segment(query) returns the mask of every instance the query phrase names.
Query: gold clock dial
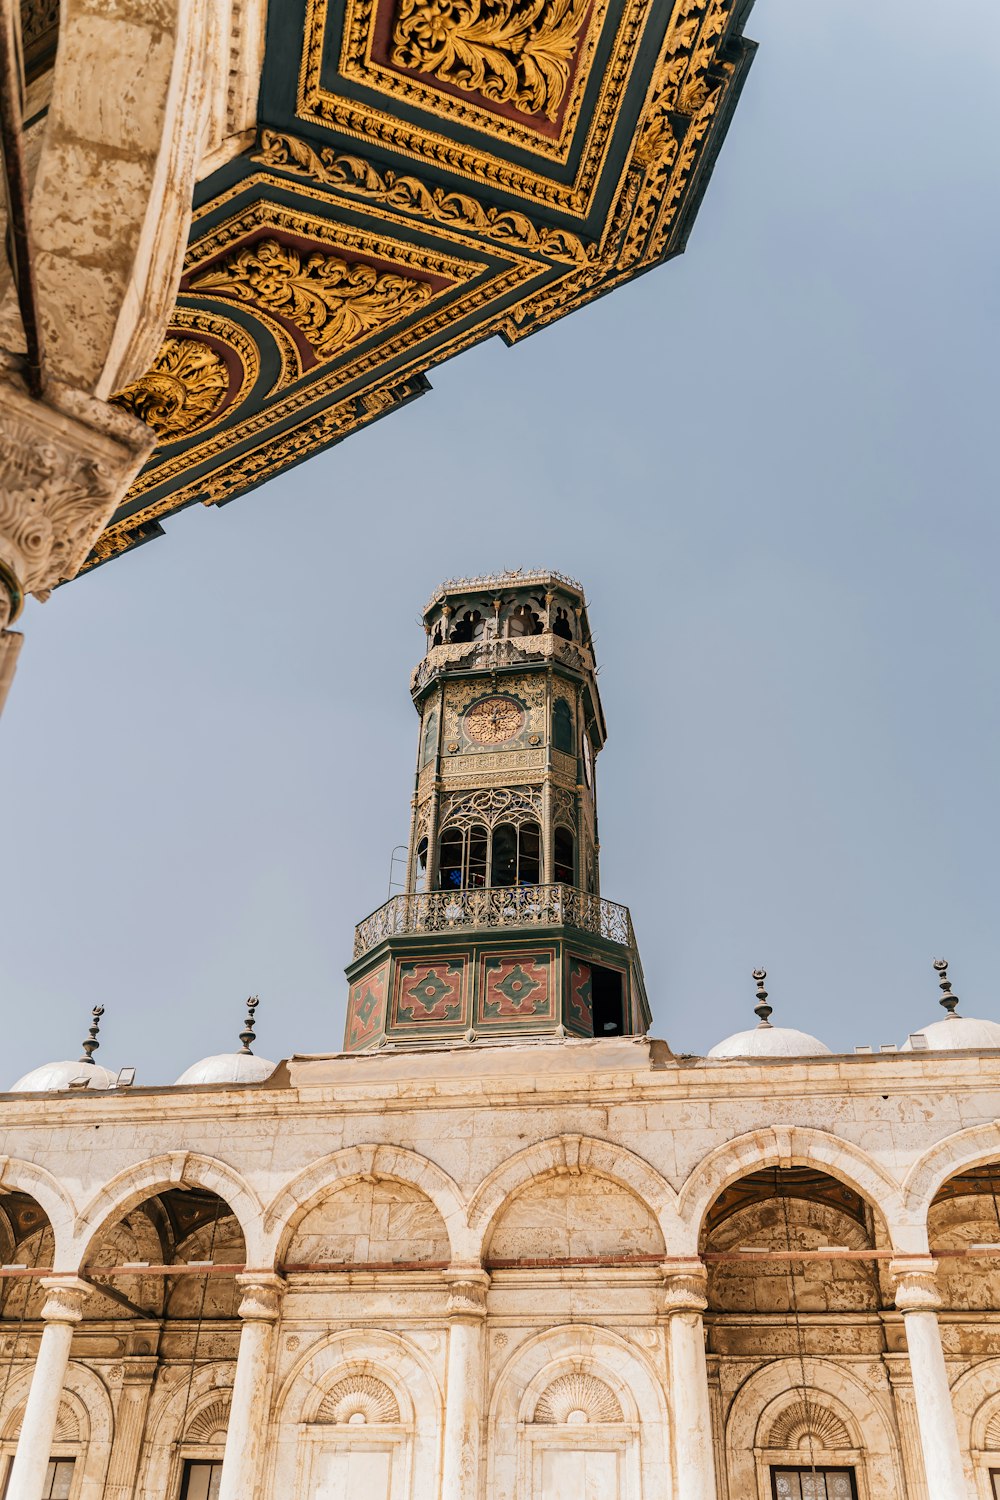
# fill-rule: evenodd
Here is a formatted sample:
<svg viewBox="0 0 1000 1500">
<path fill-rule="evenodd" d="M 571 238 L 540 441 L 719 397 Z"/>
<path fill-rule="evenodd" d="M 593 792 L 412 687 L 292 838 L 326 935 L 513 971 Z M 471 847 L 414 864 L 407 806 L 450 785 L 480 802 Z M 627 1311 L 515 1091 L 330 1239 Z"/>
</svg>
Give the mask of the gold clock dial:
<svg viewBox="0 0 1000 1500">
<path fill-rule="evenodd" d="M 524 725 L 525 719 L 524 711 L 514 699 L 502 696 L 495 696 L 481 701 L 472 706 L 465 715 L 464 726 L 467 738 L 475 744 L 494 745 L 510 740 L 520 732 Z"/>
</svg>

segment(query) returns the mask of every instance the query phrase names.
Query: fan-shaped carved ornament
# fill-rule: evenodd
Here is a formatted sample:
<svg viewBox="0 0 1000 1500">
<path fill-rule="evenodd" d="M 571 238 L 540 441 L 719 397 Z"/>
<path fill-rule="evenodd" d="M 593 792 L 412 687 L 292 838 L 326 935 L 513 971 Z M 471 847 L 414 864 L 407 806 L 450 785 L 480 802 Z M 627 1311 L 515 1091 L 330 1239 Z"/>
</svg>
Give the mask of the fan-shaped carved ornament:
<svg viewBox="0 0 1000 1500">
<path fill-rule="evenodd" d="M 852 1447 L 850 1434 L 841 1419 L 826 1407 L 806 1399 L 785 1408 L 771 1426 L 768 1443 L 770 1447 L 783 1450 L 798 1450 L 811 1445 L 826 1450 L 844 1449 Z"/>
<path fill-rule="evenodd" d="M 54 1441 L 58 1443 L 69 1443 L 78 1442 L 81 1437 L 80 1424 L 77 1413 L 64 1401 L 59 1407 Z M 3 1440 L 15 1440 L 19 1435 L 23 1420 L 25 1407 L 22 1405 L 12 1416 L 3 1431 Z"/>
<path fill-rule="evenodd" d="M 595 1376 L 578 1372 L 559 1377 L 550 1385 L 538 1401 L 534 1416 L 535 1423 L 552 1424 L 597 1423 L 622 1422 L 623 1414 L 619 1401 L 609 1386 Z"/>
<path fill-rule="evenodd" d="M 988 1450 L 995 1451 L 1000 1450 L 1000 1408 L 990 1418 L 987 1424 L 984 1439 L 984 1447 Z"/>
<path fill-rule="evenodd" d="M 199 1411 L 189 1424 L 186 1434 L 186 1441 L 194 1443 L 218 1443 L 224 1441 L 227 1433 L 230 1413 L 230 1396 L 220 1396 Z"/>
<path fill-rule="evenodd" d="M 398 1403 L 388 1386 L 373 1376 L 362 1373 L 341 1379 L 326 1395 L 317 1415 L 316 1421 L 342 1424 L 353 1423 L 397 1423 L 400 1419 Z"/>
</svg>

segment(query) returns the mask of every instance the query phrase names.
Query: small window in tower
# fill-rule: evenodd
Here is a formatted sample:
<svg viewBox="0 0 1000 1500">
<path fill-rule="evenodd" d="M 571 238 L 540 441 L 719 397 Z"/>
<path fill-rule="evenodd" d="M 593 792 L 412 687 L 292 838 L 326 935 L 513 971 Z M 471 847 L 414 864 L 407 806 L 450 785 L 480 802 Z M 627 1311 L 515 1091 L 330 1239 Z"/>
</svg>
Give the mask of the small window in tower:
<svg viewBox="0 0 1000 1500">
<path fill-rule="evenodd" d="M 509 824 L 501 824 L 493 829 L 492 848 L 492 873 L 491 884 L 496 887 L 514 886 L 517 880 L 517 860 L 518 836 L 516 826 Z"/>
<path fill-rule="evenodd" d="M 439 620 L 432 635 L 431 642 L 432 647 L 440 646 L 443 642 L 442 626 Z"/>
<path fill-rule="evenodd" d="M 484 888 L 488 882 L 488 831 L 484 826 L 474 825 L 468 833 L 467 885 L 471 888 Z"/>
<path fill-rule="evenodd" d="M 428 841 L 426 837 L 420 840 L 417 849 L 417 876 L 416 887 L 418 892 L 424 891 L 426 887 L 426 877 L 428 857 Z"/>
<path fill-rule="evenodd" d="M 464 838 L 461 830 L 452 828 L 444 831 L 441 836 L 439 847 L 439 861 L 438 884 L 440 889 L 452 889 L 461 888 L 463 881 L 463 864 Z"/>
<path fill-rule="evenodd" d="M 554 748 L 568 754 L 574 754 L 574 749 L 573 713 L 569 703 L 565 698 L 556 698 L 553 705 L 553 742 Z"/>
<path fill-rule="evenodd" d="M 524 823 L 519 830 L 518 869 L 518 884 L 522 886 L 533 886 L 538 884 L 540 879 L 540 829 L 537 823 Z"/>
<path fill-rule="evenodd" d="M 551 628 L 552 633 L 568 640 L 573 640 L 573 634 L 569 619 L 567 609 L 557 606 Z"/>
<path fill-rule="evenodd" d="M 437 712 L 433 710 L 427 716 L 424 728 L 424 735 L 421 758 L 421 765 L 426 766 L 434 757 L 437 750 L 438 728 L 438 719 Z"/>
<path fill-rule="evenodd" d="M 539 615 L 526 603 L 518 606 L 511 612 L 508 623 L 508 635 L 512 637 L 520 637 L 536 635 L 541 633 L 542 627 Z"/>
<path fill-rule="evenodd" d="M 483 635 L 484 623 L 481 612 L 477 610 L 466 610 L 462 616 L 457 619 L 451 633 L 451 640 L 458 643 L 475 641 Z"/>
<path fill-rule="evenodd" d="M 570 885 L 575 885 L 575 843 L 573 833 L 567 828 L 557 826 L 554 837 L 554 858 L 553 875 L 556 883 Z"/>
<path fill-rule="evenodd" d="M 594 1037 L 616 1036 L 625 1034 L 625 1024 L 623 994 L 623 976 L 620 970 L 596 966 L 592 967 L 592 996 Z"/>
</svg>

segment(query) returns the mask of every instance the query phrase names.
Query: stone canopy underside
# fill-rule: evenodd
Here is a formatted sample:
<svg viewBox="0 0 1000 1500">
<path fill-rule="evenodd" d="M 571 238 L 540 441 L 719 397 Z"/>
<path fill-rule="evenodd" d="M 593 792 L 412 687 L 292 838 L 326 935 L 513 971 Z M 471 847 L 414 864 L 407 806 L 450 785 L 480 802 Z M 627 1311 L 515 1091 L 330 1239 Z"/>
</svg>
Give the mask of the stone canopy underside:
<svg viewBox="0 0 1000 1500">
<path fill-rule="evenodd" d="M 495 333 L 511 344 L 682 250 L 754 51 L 742 34 L 749 0 L 284 0 L 282 0 L 271 5 L 255 147 L 210 175 L 197 189 L 191 236 L 171 325 L 152 370 L 115 399 L 153 426 L 160 442 L 92 551 L 89 568 L 161 533 L 163 518 L 194 502 L 226 503 L 428 389 L 427 368 Z"/>
</svg>

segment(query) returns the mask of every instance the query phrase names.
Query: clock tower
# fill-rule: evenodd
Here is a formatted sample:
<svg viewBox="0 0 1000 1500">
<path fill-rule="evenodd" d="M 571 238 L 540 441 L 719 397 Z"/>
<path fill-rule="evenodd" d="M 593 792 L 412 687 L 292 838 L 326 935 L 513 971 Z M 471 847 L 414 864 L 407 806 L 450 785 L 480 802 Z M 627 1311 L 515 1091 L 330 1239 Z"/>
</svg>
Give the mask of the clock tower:
<svg viewBox="0 0 1000 1500">
<path fill-rule="evenodd" d="M 412 674 L 411 692 L 420 720 L 405 893 L 391 899 L 356 928 L 345 1050 L 548 1035 L 600 1036 L 643 1033 L 650 1020 L 629 911 L 601 897 L 595 763 L 606 737 L 585 598 L 580 585 L 560 574 L 538 570 L 451 581 L 437 589 L 423 613 L 426 653 Z"/>
</svg>

